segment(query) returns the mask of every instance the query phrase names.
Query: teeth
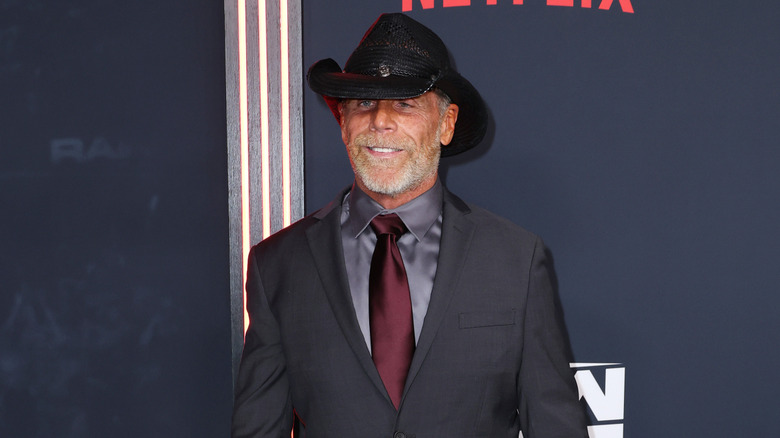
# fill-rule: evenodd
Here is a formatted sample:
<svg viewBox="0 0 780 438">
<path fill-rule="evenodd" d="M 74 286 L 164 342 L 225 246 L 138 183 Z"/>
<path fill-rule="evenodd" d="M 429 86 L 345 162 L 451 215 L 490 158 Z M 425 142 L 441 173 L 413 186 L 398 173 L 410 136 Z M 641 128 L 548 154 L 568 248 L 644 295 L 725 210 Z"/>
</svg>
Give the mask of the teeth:
<svg viewBox="0 0 780 438">
<path fill-rule="evenodd" d="M 388 153 L 398 151 L 398 149 L 389 148 L 377 147 L 372 147 L 371 150 L 382 153 Z"/>
</svg>

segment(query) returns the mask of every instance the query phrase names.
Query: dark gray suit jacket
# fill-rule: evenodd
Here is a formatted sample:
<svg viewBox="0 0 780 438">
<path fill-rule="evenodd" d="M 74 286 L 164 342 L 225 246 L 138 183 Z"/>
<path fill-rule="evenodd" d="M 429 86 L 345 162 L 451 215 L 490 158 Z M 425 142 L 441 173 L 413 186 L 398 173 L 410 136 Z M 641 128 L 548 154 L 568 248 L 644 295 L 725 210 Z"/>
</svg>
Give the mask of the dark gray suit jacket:
<svg viewBox="0 0 780 438">
<path fill-rule="evenodd" d="M 297 437 L 382 438 L 450 438 L 465 437 L 516 438 L 521 427 L 525 438 L 586 438 L 584 413 L 580 405 L 550 281 L 549 263 L 541 239 L 519 227 L 480 208 L 470 206 L 445 190 L 440 254 L 430 304 L 410 369 L 400 407 L 397 412 L 386 392 L 359 329 L 349 291 L 340 238 L 340 196 L 328 206 L 268 238 L 251 249 L 248 268 L 247 304 L 250 320 L 238 377 L 233 420 L 233 437 L 288 437 L 294 422 Z"/>
</svg>

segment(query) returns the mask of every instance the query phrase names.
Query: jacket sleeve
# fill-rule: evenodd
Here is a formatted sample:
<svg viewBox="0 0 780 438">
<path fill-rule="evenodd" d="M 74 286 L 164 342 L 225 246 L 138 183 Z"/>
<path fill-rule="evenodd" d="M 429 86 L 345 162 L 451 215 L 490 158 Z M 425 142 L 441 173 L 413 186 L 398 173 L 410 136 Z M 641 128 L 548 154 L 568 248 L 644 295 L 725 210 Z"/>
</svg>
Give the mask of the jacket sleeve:
<svg viewBox="0 0 780 438">
<path fill-rule="evenodd" d="M 285 359 L 281 343 L 279 326 L 269 304 L 268 298 L 264 290 L 257 263 L 256 247 L 249 254 L 246 289 L 247 293 L 247 310 L 249 314 L 250 322 L 246 335 L 236 384 L 231 437 L 236 438 L 274 438 L 289 437 L 292 428 L 293 414 Z"/>
<path fill-rule="evenodd" d="M 519 411 L 524 438 L 588 438 L 584 410 L 579 401 L 578 393 L 572 370 L 569 366 L 570 353 L 568 343 L 564 333 L 562 315 L 560 310 L 556 304 L 555 293 L 551 280 L 552 268 L 542 241 L 537 238 L 529 273 L 529 287 L 524 319 L 524 342 L 518 386 Z"/>
</svg>

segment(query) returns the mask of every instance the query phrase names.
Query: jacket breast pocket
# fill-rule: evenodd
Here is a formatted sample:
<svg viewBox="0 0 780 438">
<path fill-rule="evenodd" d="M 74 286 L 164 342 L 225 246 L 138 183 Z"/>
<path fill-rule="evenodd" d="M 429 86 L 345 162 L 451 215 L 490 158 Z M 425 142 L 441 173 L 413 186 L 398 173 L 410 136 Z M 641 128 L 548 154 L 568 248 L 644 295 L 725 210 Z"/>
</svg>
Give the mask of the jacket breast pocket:
<svg viewBox="0 0 780 438">
<path fill-rule="evenodd" d="M 459 314 L 459 328 L 464 329 L 501 326 L 514 325 L 516 312 L 513 308 L 512 310 L 500 311 L 489 311 L 467 312 Z"/>
<path fill-rule="evenodd" d="M 456 339 L 460 365 L 472 375 L 476 373 L 481 374 L 489 381 L 496 379 L 498 375 L 504 375 L 513 369 L 518 360 L 522 343 L 520 339 L 521 332 L 520 327 L 522 320 L 515 309 L 508 310 L 463 312 L 458 314 L 458 326 L 457 333 L 453 333 Z"/>
</svg>

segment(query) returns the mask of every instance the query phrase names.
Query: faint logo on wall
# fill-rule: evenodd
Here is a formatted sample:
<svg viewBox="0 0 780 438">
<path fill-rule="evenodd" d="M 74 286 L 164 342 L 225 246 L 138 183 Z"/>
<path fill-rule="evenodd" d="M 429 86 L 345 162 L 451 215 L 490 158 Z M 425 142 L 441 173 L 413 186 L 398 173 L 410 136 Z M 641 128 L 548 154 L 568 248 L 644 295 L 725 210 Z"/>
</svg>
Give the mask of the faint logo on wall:
<svg viewBox="0 0 780 438">
<path fill-rule="evenodd" d="M 131 153 L 131 149 L 123 144 L 113 145 L 109 141 L 102 137 L 96 137 L 91 142 L 87 142 L 80 138 L 59 138 L 51 140 L 50 147 L 50 157 L 52 164 L 59 164 L 65 162 L 85 163 L 100 159 L 117 160 L 129 157 Z"/>
<path fill-rule="evenodd" d="M 597 8 L 601 10 L 610 10 L 615 3 L 619 4 L 620 10 L 625 13 L 634 13 L 634 9 L 631 0 L 546 0 L 546 6 L 553 6 L 574 7 L 576 2 L 582 8 Z M 441 7 L 455 7 L 472 6 L 472 0 L 402 0 L 402 12 L 412 11 L 414 5 L 416 4 L 423 9 L 431 9 L 438 5 Z M 499 0 L 485 0 L 485 5 L 496 5 Z M 512 0 L 512 5 L 524 5 L 524 0 Z M 474 0 L 474 5 L 482 4 L 482 0 Z M 541 0 L 530 0 L 533 2 L 541 2 Z M 510 0 L 503 0 L 507 4 Z"/>
<path fill-rule="evenodd" d="M 625 397 L 625 366 L 619 363 L 571 363 L 571 368 L 576 370 L 575 377 L 578 388 L 580 399 L 584 399 L 595 420 L 588 427 L 589 438 L 623 438 L 624 403 Z"/>
</svg>

